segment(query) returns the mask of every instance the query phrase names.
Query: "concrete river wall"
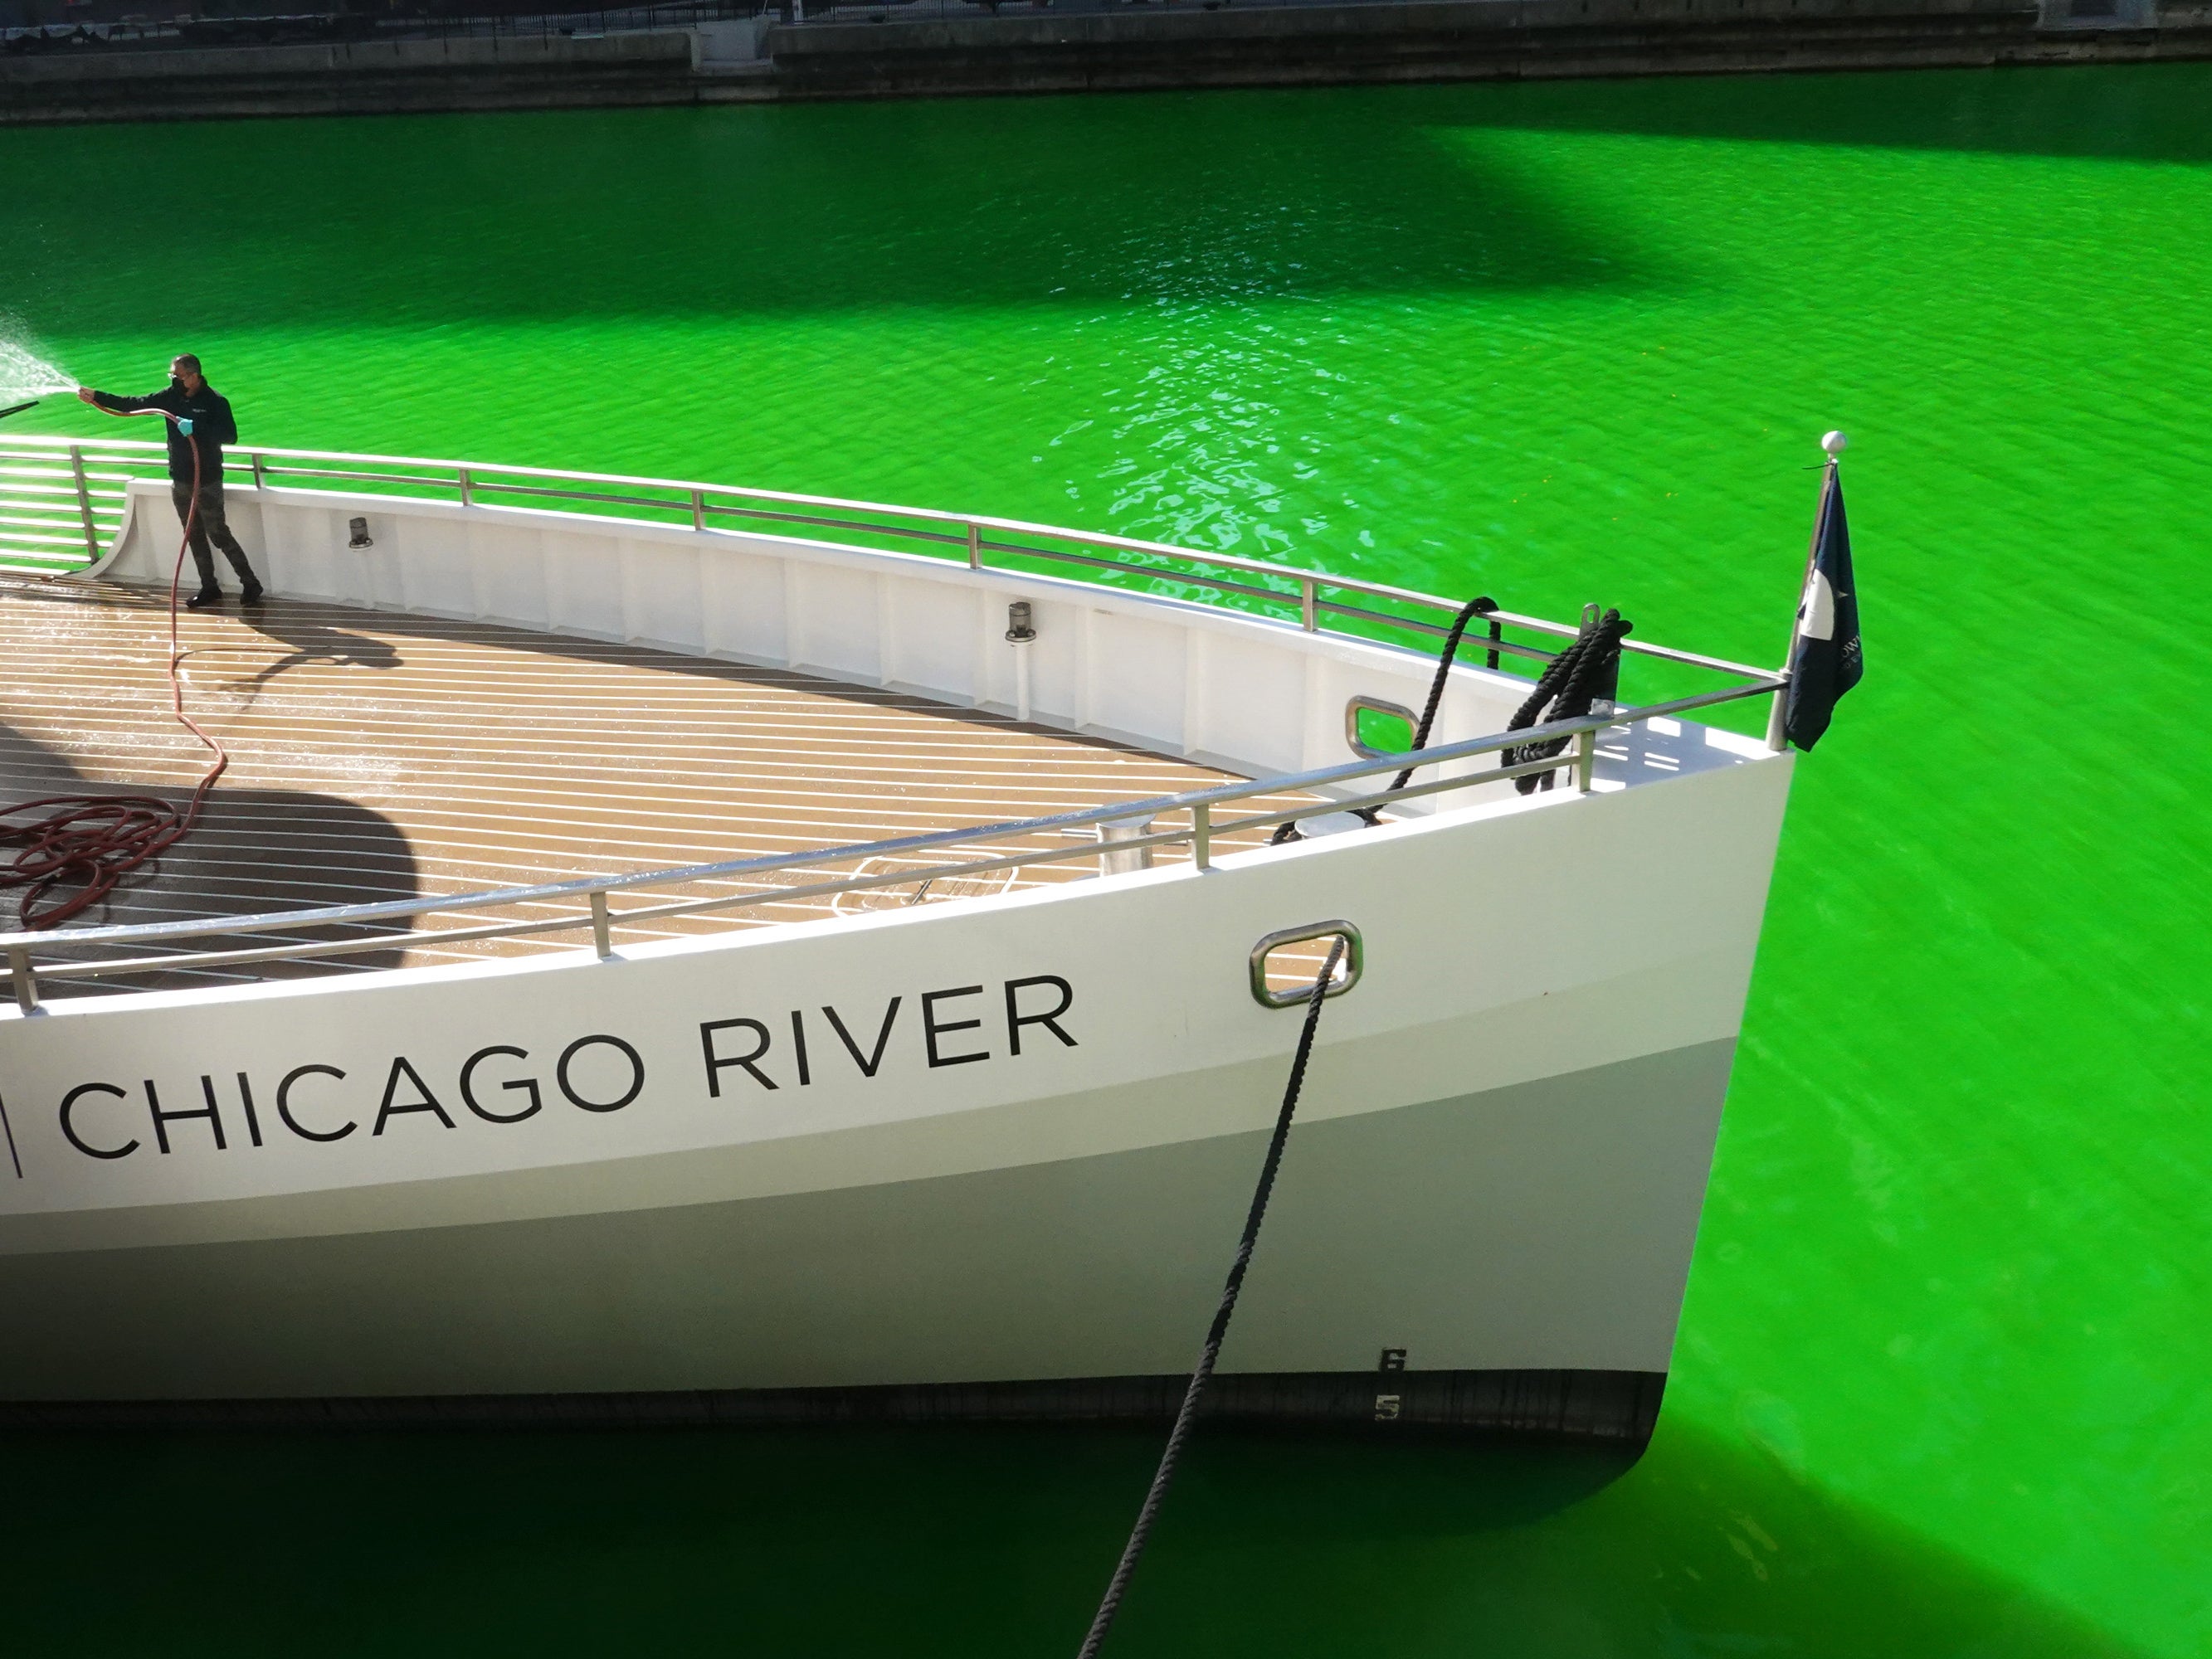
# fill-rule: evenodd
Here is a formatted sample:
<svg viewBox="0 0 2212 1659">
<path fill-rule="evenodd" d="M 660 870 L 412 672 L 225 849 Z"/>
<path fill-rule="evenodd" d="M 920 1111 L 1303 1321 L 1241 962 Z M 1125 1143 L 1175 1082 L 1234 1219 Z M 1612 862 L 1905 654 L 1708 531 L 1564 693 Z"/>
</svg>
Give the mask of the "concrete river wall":
<svg viewBox="0 0 2212 1659">
<path fill-rule="evenodd" d="M 951 94 L 2212 58 L 2212 0 L 1394 0 L 1389 3 L 1234 5 L 1060 13 L 1045 8 L 915 17 L 915 8 L 849 6 L 806 21 L 757 20 L 592 37 L 500 37 L 155 51 L 82 47 L 0 58 L 0 125 L 284 115 L 665 105 Z"/>
</svg>

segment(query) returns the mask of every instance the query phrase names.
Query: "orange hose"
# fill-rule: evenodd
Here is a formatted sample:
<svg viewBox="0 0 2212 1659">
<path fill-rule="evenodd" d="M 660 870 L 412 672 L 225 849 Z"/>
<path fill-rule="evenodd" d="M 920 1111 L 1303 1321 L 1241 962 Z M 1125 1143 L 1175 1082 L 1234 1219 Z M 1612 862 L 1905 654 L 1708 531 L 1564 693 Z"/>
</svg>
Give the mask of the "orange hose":
<svg viewBox="0 0 2212 1659">
<path fill-rule="evenodd" d="M 56 809 L 27 824 L 0 823 L 0 843 L 22 843 L 22 850 L 0 869 L 0 887 L 24 887 L 18 915 L 25 930 L 49 929 L 105 900 L 126 874 L 166 851 L 195 826 L 209 792 L 229 764 L 228 752 L 185 712 L 179 668 L 182 654 L 178 617 L 181 571 L 197 518 L 202 481 L 201 452 L 193 441 L 194 481 L 172 576 L 169 597 L 170 657 L 167 668 L 173 718 L 215 757 L 181 811 L 161 798 L 143 795 L 58 795 L 0 808 L 0 821 L 45 808 Z M 44 909 L 37 908 L 40 898 L 64 884 L 78 888 L 70 896 Z M 164 410 L 106 412 L 164 415 Z"/>
</svg>

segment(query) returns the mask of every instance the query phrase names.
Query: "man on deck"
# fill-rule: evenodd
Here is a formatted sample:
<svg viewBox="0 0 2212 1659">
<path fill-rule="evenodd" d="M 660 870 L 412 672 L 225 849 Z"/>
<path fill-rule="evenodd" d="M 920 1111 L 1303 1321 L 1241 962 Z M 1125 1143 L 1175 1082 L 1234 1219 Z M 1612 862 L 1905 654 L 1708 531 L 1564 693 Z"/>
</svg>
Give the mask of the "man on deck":
<svg viewBox="0 0 2212 1659">
<path fill-rule="evenodd" d="M 221 598 L 210 546 L 220 548 L 241 583 L 241 602 L 253 605 L 264 597 L 264 589 L 227 522 L 222 481 L 222 446 L 237 441 L 237 430 L 229 402 L 205 382 L 198 357 L 185 353 L 173 360 L 170 386 L 148 397 L 129 398 L 81 387 L 76 394 L 81 400 L 122 415 L 154 409 L 191 422 L 188 437 L 175 419 L 164 421 L 173 500 L 181 522 L 190 525 L 190 544 L 199 580 L 198 591 L 185 601 L 187 607 L 197 610 L 218 604 Z M 198 451 L 198 493 L 195 507 L 195 446 Z"/>
</svg>

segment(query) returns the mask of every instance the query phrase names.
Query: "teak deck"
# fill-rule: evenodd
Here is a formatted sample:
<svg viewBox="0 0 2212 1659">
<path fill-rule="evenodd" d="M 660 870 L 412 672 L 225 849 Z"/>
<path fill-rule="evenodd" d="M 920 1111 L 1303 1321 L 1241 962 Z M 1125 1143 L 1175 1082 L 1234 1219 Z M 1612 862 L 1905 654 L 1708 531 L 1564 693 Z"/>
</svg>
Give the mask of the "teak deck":
<svg viewBox="0 0 2212 1659">
<path fill-rule="evenodd" d="M 913 696 L 616 642 L 319 603 L 274 600 L 249 611 L 228 599 L 223 611 L 181 617 L 188 708 L 228 749 L 232 760 L 194 834 L 72 926 L 159 921 L 406 899 L 840 846 L 1133 801 L 1228 781 L 1231 774 Z M 206 758 L 168 712 L 167 594 L 96 583 L 0 579 L 0 804 L 72 791 L 156 793 L 182 802 Z M 106 988 L 184 988 L 292 972 L 338 972 L 575 948 L 589 939 L 578 899 L 562 904 L 422 915 L 418 931 L 536 915 L 578 915 L 576 930 L 440 945 L 404 943 L 344 957 L 237 969 L 171 970 Z M 620 945 L 1095 875 L 1091 858 L 1018 872 L 678 917 L 617 928 Z M 851 861 L 641 893 L 623 904 L 792 885 L 856 871 Z M 236 945 L 334 936 L 305 929 L 230 938 Z M 994 852 L 1075 843 L 1057 835 L 993 842 Z M 0 920 L 13 927 L 15 892 L 0 890 Z"/>
</svg>

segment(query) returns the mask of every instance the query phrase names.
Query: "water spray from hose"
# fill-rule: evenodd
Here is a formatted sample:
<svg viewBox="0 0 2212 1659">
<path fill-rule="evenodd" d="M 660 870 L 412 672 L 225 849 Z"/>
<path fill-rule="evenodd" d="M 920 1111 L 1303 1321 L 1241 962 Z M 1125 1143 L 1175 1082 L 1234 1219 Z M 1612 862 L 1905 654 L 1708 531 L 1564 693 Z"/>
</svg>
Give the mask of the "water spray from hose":
<svg viewBox="0 0 2212 1659">
<path fill-rule="evenodd" d="M 74 384 L 59 368 L 39 357 L 15 341 L 0 337 L 0 420 L 34 408 L 45 396 L 73 391 Z"/>
<path fill-rule="evenodd" d="M 43 397 L 73 392 L 76 383 L 57 366 L 43 359 L 16 341 L 0 337 L 0 404 L 15 404 L 24 407 L 23 399 L 33 402 Z"/>
</svg>

